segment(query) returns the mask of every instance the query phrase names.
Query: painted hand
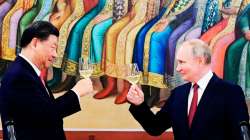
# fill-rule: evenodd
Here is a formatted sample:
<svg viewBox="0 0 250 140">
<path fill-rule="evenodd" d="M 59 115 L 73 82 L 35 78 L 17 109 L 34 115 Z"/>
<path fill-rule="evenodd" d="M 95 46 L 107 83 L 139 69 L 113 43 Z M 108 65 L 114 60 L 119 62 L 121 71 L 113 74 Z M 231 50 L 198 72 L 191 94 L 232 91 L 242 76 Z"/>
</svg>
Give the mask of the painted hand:
<svg viewBox="0 0 250 140">
<path fill-rule="evenodd" d="M 131 103 L 135 105 L 141 105 L 139 104 L 143 103 L 144 99 L 144 94 L 140 88 L 136 85 L 132 85 L 130 88 L 130 89 L 127 95 L 127 100 Z"/>
</svg>

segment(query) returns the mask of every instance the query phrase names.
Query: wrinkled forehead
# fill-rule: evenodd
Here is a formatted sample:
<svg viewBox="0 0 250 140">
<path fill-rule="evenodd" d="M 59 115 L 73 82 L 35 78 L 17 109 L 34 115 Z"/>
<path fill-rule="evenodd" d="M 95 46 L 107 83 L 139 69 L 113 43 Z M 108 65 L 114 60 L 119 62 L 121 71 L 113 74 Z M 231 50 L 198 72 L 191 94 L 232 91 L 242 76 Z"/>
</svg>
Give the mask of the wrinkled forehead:
<svg viewBox="0 0 250 140">
<path fill-rule="evenodd" d="M 176 58 L 189 57 L 193 56 L 192 55 L 192 53 L 191 49 L 192 51 L 192 46 L 187 43 L 183 43 L 178 49 L 177 51 L 177 55 Z"/>
</svg>

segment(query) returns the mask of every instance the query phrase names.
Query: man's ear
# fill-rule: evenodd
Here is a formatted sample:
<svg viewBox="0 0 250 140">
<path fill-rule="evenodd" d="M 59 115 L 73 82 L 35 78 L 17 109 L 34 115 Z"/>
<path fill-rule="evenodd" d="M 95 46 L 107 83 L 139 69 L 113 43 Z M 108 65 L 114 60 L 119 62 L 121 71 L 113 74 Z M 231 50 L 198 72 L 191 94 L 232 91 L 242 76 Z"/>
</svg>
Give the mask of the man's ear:
<svg viewBox="0 0 250 140">
<path fill-rule="evenodd" d="M 32 48 L 36 48 L 38 40 L 38 39 L 34 37 L 31 41 L 31 43 L 30 43 L 32 47 Z"/>
<path fill-rule="evenodd" d="M 204 57 L 200 57 L 200 62 L 201 60 L 200 64 L 205 65 L 206 63 L 206 59 Z"/>
<path fill-rule="evenodd" d="M 205 64 L 205 59 L 202 57 L 196 57 L 196 59 L 198 63 L 199 64 L 203 64 L 201 65 Z"/>
</svg>

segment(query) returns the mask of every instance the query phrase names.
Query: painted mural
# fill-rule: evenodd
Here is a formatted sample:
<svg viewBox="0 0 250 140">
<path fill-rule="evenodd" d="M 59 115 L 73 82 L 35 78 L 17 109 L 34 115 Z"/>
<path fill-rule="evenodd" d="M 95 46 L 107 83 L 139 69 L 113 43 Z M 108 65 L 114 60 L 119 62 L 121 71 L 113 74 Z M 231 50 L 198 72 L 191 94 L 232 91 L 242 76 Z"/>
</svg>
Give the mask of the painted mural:
<svg viewBox="0 0 250 140">
<path fill-rule="evenodd" d="M 79 72 L 79 59 L 93 66 L 93 71 L 91 75 L 94 85 L 95 92 L 93 96 L 94 100 L 100 100 L 114 95 L 114 104 L 122 104 L 126 102 L 126 95 L 131 84 L 127 80 L 127 75 L 126 68 L 132 64 L 136 63 L 140 72 L 140 79 L 138 83 L 147 94 L 145 98 L 149 106 L 160 106 L 167 99 L 168 91 L 179 85 L 184 83 L 178 74 L 175 70 L 176 66 L 175 55 L 177 49 L 183 41 L 193 38 L 199 38 L 207 42 L 213 53 L 212 58 L 212 70 L 220 77 L 228 81 L 239 84 L 243 88 L 246 98 L 250 98 L 250 5 L 250 0 L 0 0 L 0 75 L 3 75 L 8 66 L 20 52 L 19 44 L 22 33 L 32 22 L 40 20 L 48 21 L 55 25 L 60 32 L 58 48 L 58 55 L 52 67 L 48 70 L 44 70 L 47 83 L 55 94 L 70 89 L 80 77 Z"/>
</svg>

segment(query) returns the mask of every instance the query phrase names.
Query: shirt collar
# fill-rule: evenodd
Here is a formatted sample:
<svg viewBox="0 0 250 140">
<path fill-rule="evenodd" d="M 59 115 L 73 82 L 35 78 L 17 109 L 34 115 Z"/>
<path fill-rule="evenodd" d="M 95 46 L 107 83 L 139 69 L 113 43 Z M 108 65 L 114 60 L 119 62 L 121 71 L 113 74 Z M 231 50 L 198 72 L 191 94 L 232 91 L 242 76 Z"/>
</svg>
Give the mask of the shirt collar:
<svg viewBox="0 0 250 140">
<path fill-rule="evenodd" d="M 204 90 L 205 90 L 205 89 L 207 86 L 209 82 L 213 75 L 213 73 L 210 69 L 208 72 L 208 73 L 205 74 L 197 83 L 199 87 L 200 88 Z M 192 87 L 194 84 L 195 83 L 192 83 Z"/>
<path fill-rule="evenodd" d="M 35 71 L 38 76 L 40 76 L 41 72 L 36 65 L 32 63 L 29 59 L 22 54 L 20 52 L 19 56 L 26 60 L 32 67 Z"/>
</svg>

